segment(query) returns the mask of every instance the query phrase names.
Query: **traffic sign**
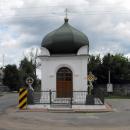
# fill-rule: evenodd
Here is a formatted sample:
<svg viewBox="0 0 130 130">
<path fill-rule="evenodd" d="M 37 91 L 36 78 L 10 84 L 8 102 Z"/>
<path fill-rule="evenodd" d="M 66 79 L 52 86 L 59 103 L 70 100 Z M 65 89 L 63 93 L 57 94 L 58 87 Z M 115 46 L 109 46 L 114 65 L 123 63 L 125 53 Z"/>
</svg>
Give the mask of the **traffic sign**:
<svg viewBox="0 0 130 130">
<path fill-rule="evenodd" d="M 109 83 L 108 85 L 107 83 L 107 92 L 113 92 L 113 85 Z"/>
<path fill-rule="evenodd" d="M 26 79 L 26 83 L 29 85 L 32 85 L 34 81 L 35 80 L 31 77 L 29 77 Z"/>
</svg>

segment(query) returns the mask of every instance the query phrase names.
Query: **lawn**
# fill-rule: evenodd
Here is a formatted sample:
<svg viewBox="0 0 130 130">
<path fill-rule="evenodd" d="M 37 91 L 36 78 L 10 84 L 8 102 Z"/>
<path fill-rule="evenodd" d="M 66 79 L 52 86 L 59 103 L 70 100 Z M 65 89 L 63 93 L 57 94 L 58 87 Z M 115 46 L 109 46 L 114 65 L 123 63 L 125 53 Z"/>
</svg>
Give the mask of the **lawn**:
<svg viewBox="0 0 130 130">
<path fill-rule="evenodd" d="M 130 99 L 130 96 L 117 96 L 111 95 L 113 96 L 108 96 L 104 98 L 106 99 Z"/>
</svg>

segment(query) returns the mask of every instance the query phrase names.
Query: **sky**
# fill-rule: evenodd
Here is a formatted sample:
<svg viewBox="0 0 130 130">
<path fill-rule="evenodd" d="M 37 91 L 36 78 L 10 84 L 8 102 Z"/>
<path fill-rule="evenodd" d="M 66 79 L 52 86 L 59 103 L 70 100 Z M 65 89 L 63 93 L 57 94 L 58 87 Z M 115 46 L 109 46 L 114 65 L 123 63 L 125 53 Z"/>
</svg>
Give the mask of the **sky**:
<svg viewBox="0 0 130 130">
<path fill-rule="evenodd" d="M 29 53 L 32 48 L 40 48 L 42 40 L 46 34 L 52 31 L 60 26 L 64 23 L 65 11 L 66 7 L 68 9 L 68 13 L 69 23 L 76 28 L 86 34 L 89 40 L 90 48 L 90 53 L 95 55 L 99 54 L 102 56 L 108 53 L 112 53 L 113 54 L 117 53 L 121 53 L 126 56 L 130 57 L 130 0 L 73 0 L 75 1 L 67 0 L 0 0 L 0 67 L 3 63 L 3 54 L 5 58 L 5 65 L 10 64 L 15 64 L 19 65 L 20 61 L 23 57 Z"/>
</svg>

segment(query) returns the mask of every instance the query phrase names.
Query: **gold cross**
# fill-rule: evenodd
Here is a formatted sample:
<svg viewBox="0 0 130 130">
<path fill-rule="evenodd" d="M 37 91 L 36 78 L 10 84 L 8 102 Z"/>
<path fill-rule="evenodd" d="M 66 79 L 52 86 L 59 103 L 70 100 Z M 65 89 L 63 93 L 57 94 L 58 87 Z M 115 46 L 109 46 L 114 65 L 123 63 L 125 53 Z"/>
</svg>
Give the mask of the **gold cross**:
<svg viewBox="0 0 130 130">
<path fill-rule="evenodd" d="M 89 72 L 88 78 L 87 76 L 88 81 L 93 81 L 97 80 L 97 76 L 96 78 L 92 73 L 93 72 Z"/>
</svg>

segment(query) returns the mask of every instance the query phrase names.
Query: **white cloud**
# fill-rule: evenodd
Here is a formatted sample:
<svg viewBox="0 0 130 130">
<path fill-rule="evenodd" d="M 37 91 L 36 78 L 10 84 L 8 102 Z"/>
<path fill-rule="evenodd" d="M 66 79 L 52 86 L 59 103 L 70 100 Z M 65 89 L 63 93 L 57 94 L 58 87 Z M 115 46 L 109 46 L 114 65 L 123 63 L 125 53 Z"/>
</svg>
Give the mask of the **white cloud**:
<svg viewBox="0 0 130 130">
<path fill-rule="evenodd" d="M 23 6 L 23 1 L 21 0 L 15 0 L 7 1 L 1 0 L 1 7 L 0 16 L 2 17 L 6 17 L 6 15 L 10 16 L 14 16 L 16 12 L 17 11 L 13 8 L 19 8 Z"/>
<path fill-rule="evenodd" d="M 6 54 L 6 63 L 18 63 L 23 56 L 23 53 L 34 46 L 36 47 L 40 47 L 40 43 L 47 32 L 49 32 L 63 24 L 63 19 L 65 16 L 65 8 L 68 8 L 69 12 L 68 15 L 70 23 L 78 29 L 84 32 L 88 37 L 90 41 L 90 50 L 91 54 L 99 54 L 103 55 L 109 52 L 114 53 L 119 52 L 129 56 L 130 50 L 130 37 L 129 39 L 130 33 L 130 16 L 129 18 L 130 10 L 130 1 L 128 0 L 98 0 L 77 0 L 73 1 L 67 0 L 26 0 L 14 0 L 6 1 L 2 0 L 2 5 L 0 15 L 0 50 L 1 54 L 0 57 L 4 54 Z M 0 64 L 1 64 L 3 58 L 0 58 Z"/>
<path fill-rule="evenodd" d="M 118 35 L 120 37 L 128 38 L 130 41 L 129 36 L 130 38 L 130 22 L 123 22 L 125 23 L 120 23 L 116 26 L 114 30 L 115 30 L 115 31 Z"/>
</svg>

